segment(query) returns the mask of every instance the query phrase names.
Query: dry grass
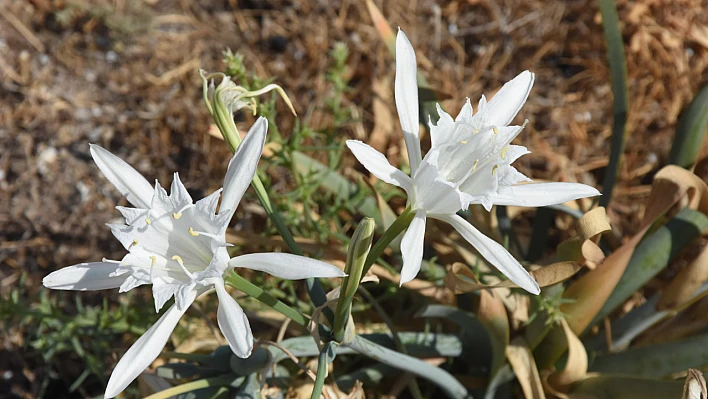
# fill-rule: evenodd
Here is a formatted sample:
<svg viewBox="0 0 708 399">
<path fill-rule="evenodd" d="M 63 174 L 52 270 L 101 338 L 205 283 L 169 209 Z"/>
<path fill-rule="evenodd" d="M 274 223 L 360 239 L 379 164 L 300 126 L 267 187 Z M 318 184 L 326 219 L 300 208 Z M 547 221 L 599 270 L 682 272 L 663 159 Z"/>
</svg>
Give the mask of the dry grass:
<svg viewBox="0 0 708 399">
<path fill-rule="evenodd" d="M 394 163 L 400 156 L 400 137 L 392 96 L 394 63 L 372 25 L 364 2 L 347 0 L 329 2 L 260 0 L 199 1 L 103 0 L 98 8 L 82 0 L 14 0 L 0 5 L 0 73 L 3 88 L 0 97 L 0 294 L 8 292 L 22 271 L 29 271 L 28 287 L 39 287 L 42 276 L 64 265 L 119 256 L 123 251 L 103 225 L 116 217 L 113 207 L 122 201 L 90 161 L 87 142 L 105 146 L 151 178 L 169 181 L 171 171 L 179 171 L 195 197 L 219 187 L 229 154 L 227 148 L 207 134 L 210 118 L 202 105 L 200 80 L 195 69 L 222 70 L 222 51 L 227 48 L 245 55 L 246 64 L 262 77 L 273 77 L 289 94 L 303 122 L 314 129 L 328 127 L 332 119 L 324 110 L 323 97 L 333 89 L 324 76 L 331 63 L 328 53 L 336 42 L 344 42 L 350 50 L 348 69 L 351 89 L 344 102 L 361 119 L 340 129 L 340 137 L 360 137 L 374 131 L 378 148 L 385 148 Z M 531 121 L 520 140 L 534 152 L 519 163 L 523 172 L 536 179 L 577 181 L 598 186 L 606 166 L 609 144 L 612 99 L 600 16 L 594 1 L 483 0 L 451 1 L 395 0 L 377 3 L 391 24 L 405 29 L 418 53 L 419 66 L 433 86 L 447 97 L 442 106 L 455 114 L 468 95 L 475 102 L 483 92 L 490 94 L 523 69 L 537 73 L 537 82 L 522 115 Z M 619 0 L 618 5 L 627 54 L 631 108 L 628 117 L 628 139 L 618 189 L 608 211 L 618 236 L 629 236 L 636 227 L 651 176 L 667 159 L 678 114 L 706 80 L 708 63 L 708 14 L 702 0 Z M 295 119 L 282 109 L 278 123 L 282 133 L 290 131 Z M 15 353 L 22 342 L 7 340 L 5 350 Z M 351 158 L 346 165 L 359 168 Z"/>
</svg>

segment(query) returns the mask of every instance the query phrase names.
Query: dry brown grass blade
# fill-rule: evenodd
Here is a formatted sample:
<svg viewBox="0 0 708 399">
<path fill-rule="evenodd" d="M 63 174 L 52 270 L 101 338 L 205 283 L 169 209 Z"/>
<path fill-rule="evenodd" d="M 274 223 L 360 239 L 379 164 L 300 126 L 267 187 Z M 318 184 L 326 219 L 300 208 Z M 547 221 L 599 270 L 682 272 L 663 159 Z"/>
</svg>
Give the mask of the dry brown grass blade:
<svg viewBox="0 0 708 399">
<path fill-rule="evenodd" d="M 567 392 L 568 388 L 573 384 L 585 378 L 587 374 L 588 364 L 588 360 L 587 353 L 583 344 L 577 336 L 571 329 L 566 321 L 562 320 L 561 322 L 568 346 L 568 358 L 564 369 L 549 376 L 548 380 L 549 384 L 559 391 Z"/>
<path fill-rule="evenodd" d="M 546 398 L 541 381 L 540 376 L 531 351 L 528 345 L 524 339 L 520 337 L 513 340 L 510 345 L 506 347 L 506 356 L 522 388 L 526 399 L 544 399 Z"/>
<path fill-rule="evenodd" d="M 391 89 L 393 86 L 388 78 L 383 77 L 372 81 L 372 89 L 373 93 L 372 104 L 372 109 L 374 117 L 374 125 L 369 138 L 369 144 L 378 151 L 385 154 L 389 139 L 395 130 L 396 120 L 390 109 L 390 104 L 393 104 L 392 93 Z"/>
<path fill-rule="evenodd" d="M 694 369 L 689 369 L 687 377 L 684 386 L 683 394 L 682 395 L 682 399 L 708 399 L 708 390 L 706 385 L 706 381 L 701 371 Z"/>
<path fill-rule="evenodd" d="M 579 219 L 577 227 L 579 236 L 566 240 L 559 245 L 557 250 L 556 259 L 560 259 L 584 263 L 592 270 L 605 259 L 603 252 L 596 243 L 601 235 L 610 231 L 611 227 L 604 207 L 597 207 L 588 212 Z"/>
<path fill-rule="evenodd" d="M 662 310 L 677 308 L 689 301 L 702 284 L 708 279 L 708 245 L 703 247 L 700 253 L 689 265 L 682 269 L 663 291 L 656 308 Z"/>
<path fill-rule="evenodd" d="M 394 32 L 381 12 L 372 0 L 367 0 L 366 3 L 367 7 L 375 27 L 383 41 L 388 48 L 391 54 L 395 54 L 395 39 L 396 37 Z"/>
<path fill-rule="evenodd" d="M 484 289 L 505 288 L 515 288 L 519 287 L 508 279 L 492 285 L 488 285 L 474 282 L 474 276 L 469 269 L 463 264 L 458 262 L 453 264 L 448 268 L 448 272 L 444 280 L 446 286 L 456 294 L 466 293 Z M 565 280 L 577 273 L 582 267 L 580 263 L 569 261 L 571 262 L 559 262 L 530 271 L 531 274 L 541 287 L 552 285 Z"/>
<path fill-rule="evenodd" d="M 647 202 L 645 214 L 640 226 L 640 230 L 629 241 L 606 258 L 604 262 L 568 287 L 564 294 L 564 298 L 573 300 L 561 305 L 561 311 L 567 315 L 568 324 L 576 334 L 580 334 L 594 318 L 609 297 L 625 270 L 637 245 L 652 225 L 672 207 L 681 201 L 685 201 L 688 206 L 694 209 L 698 209 L 704 212 L 708 211 L 708 196 L 705 195 L 708 189 L 703 181 L 692 173 L 684 169 L 673 165 L 669 165 L 661 169 L 655 176 L 650 196 Z"/>
</svg>

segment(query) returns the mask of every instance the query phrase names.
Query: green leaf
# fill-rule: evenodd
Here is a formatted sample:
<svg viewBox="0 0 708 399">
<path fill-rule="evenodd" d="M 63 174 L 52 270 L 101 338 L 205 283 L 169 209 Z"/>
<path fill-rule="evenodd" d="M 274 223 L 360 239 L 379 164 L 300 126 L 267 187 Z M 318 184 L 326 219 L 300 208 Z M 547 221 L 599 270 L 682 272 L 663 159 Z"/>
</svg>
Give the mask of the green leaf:
<svg viewBox="0 0 708 399">
<path fill-rule="evenodd" d="M 678 165 L 687 169 L 691 168 L 696 162 L 701 148 L 708 130 L 708 86 L 702 88 L 683 112 L 679 120 L 674 141 L 669 156 L 669 163 Z"/>
<path fill-rule="evenodd" d="M 450 334 L 414 332 L 402 332 L 398 334 L 401 341 L 411 356 L 422 357 L 458 357 L 462 352 L 462 343 L 458 337 Z M 284 340 L 279 344 L 297 357 L 307 357 L 318 356 L 320 352 L 311 336 L 303 336 Z M 389 348 L 396 347 L 391 334 L 361 334 L 360 336 L 376 344 Z M 268 346 L 273 358 L 273 363 L 277 363 L 289 357 L 276 347 Z M 354 354 L 358 352 L 344 345 L 338 347 L 336 352 L 337 356 Z"/>
<path fill-rule="evenodd" d="M 576 394 L 579 398 L 581 394 L 588 395 L 592 398 L 613 399 L 653 399 L 680 398 L 683 390 L 684 381 L 666 381 L 618 376 L 599 375 L 594 377 L 589 378 L 576 384 L 571 391 L 572 394 Z"/>
<path fill-rule="evenodd" d="M 325 344 L 322 349 L 318 358 L 318 364 L 316 376 L 314 383 L 311 399 L 319 399 L 328 373 L 328 367 L 334 359 L 336 355 L 336 349 L 339 345 L 338 343 L 330 341 Z"/>
<path fill-rule="evenodd" d="M 446 371 L 416 358 L 402 354 L 375 343 L 360 336 L 356 336 L 348 346 L 360 353 L 365 355 L 377 361 L 399 369 L 403 371 L 409 372 L 432 382 L 445 392 L 448 397 L 453 398 L 468 398 L 470 397 L 465 387 L 456 379 Z"/>
<path fill-rule="evenodd" d="M 650 236 L 644 239 L 637 247 L 623 275 L 614 290 L 590 325 L 590 327 L 606 316 L 627 300 L 634 293 L 666 267 L 671 259 L 680 253 L 682 249 L 708 229 L 708 217 L 702 213 L 685 207 L 676 216 Z"/>
<path fill-rule="evenodd" d="M 588 371 L 614 374 L 619 374 L 643 377 L 662 377 L 691 368 L 701 369 L 708 366 L 708 334 L 704 334 L 692 338 L 629 349 L 621 352 L 597 356 Z"/>
<path fill-rule="evenodd" d="M 613 124 L 610 157 L 603 184 L 603 194 L 599 200 L 600 206 L 607 206 L 611 199 L 613 189 L 619 172 L 621 159 L 624 151 L 625 141 L 627 112 L 629 105 L 627 89 L 627 72 L 622 35 L 620 29 L 620 23 L 614 0 L 598 0 L 607 47 L 613 97 Z"/>
<path fill-rule="evenodd" d="M 352 201 L 359 191 L 359 187 L 345 178 L 336 171 L 331 169 L 301 152 L 297 151 L 292 151 L 292 161 L 296 169 L 302 175 L 313 174 L 315 179 L 320 181 L 320 187 L 341 199 L 350 199 L 351 207 L 364 216 L 373 218 L 378 226 L 382 226 L 383 224 L 376 199 L 372 195 L 365 196 L 361 201 Z"/>
</svg>

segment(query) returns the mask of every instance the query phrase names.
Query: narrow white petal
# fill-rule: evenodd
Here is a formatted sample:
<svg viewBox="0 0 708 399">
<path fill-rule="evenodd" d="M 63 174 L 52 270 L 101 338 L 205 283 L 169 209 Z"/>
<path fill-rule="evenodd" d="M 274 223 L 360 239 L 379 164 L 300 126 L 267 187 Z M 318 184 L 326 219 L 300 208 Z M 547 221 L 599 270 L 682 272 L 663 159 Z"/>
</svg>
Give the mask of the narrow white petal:
<svg viewBox="0 0 708 399">
<path fill-rule="evenodd" d="M 166 277 L 160 277 L 152 280 L 152 292 L 155 304 L 156 312 L 159 312 L 166 302 L 177 292 L 181 285 L 169 282 L 168 282 Z"/>
<path fill-rule="evenodd" d="M 96 164 L 104 175 L 121 193 L 131 204 L 138 208 L 149 208 L 153 192 L 151 185 L 141 174 L 121 159 L 98 145 L 90 144 L 90 152 Z"/>
<path fill-rule="evenodd" d="M 218 281 L 215 286 L 219 301 L 217 316 L 219 327 L 233 352 L 238 356 L 242 358 L 246 358 L 250 356 L 253 348 L 253 337 L 249 322 L 247 317 L 240 306 L 224 288 L 223 281 Z"/>
<path fill-rule="evenodd" d="M 265 272 L 279 278 L 291 280 L 298 280 L 312 277 L 319 278 L 342 277 L 346 275 L 343 271 L 335 266 L 328 263 L 306 257 L 283 253 L 257 253 L 243 255 L 232 258 L 229 262 L 229 267 L 238 267 Z"/>
<path fill-rule="evenodd" d="M 531 293 L 538 294 L 540 289 L 537 283 L 533 278 L 513 256 L 501 245 L 495 241 L 487 237 L 460 216 L 456 215 L 441 215 L 435 217 L 451 224 L 460 234 L 463 238 L 471 244 L 480 254 L 485 259 L 518 286 Z"/>
<path fill-rule="evenodd" d="M 516 77 L 507 83 L 496 93 L 487 106 L 488 114 L 488 124 L 494 126 L 505 126 L 510 123 L 525 103 L 531 90 L 534 80 L 534 74 L 528 71 L 524 71 Z"/>
<path fill-rule="evenodd" d="M 469 123 L 472 120 L 473 112 L 470 100 L 469 98 L 466 98 L 466 101 L 455 120 Z"/>
<path fill-rule="evenodd" d="M 409 196 L 413 193 L 412 179 L 404 173 L 390 164 L 384 155 L 379 152 L 372 147 L 357 140 L 347 140 L 346 144 L 360 163 L 370 172 L 378 178 L 387 183 L 395 185 L 404 189 Z"/>
<path fill-rule="evenodd" d="M 126 224 L 131 225 L 140 220 L 144 220 L 149 210 L 147 209 L 135 208 L 131 208 L 119 206 L 116 206 L 116 208 L 122 215 L 125 219 Z"/>
<path fill-rule="evenodd" d="M 426 212 L 423 208 L 416 211 L 415 216 L 403 237 L 401 243 L 401 249 L 403 260 L 403 266 L 401 272 L 400 286 L 408 282 L 415 278 L 420 269 L 423 255 L 426 218 Z"/>
<path fill-rule="evenodd" d="M 112 398 L 116 396 L 121 392 L 142 372 L 155 360 L 162 350 L 179 320 L 186 310 L 181 310 L 173 305 L 157 322 L 136 341 L 120 360 L 110 377 L 105 394 L 105 398 Z M 190 301 L 194 300 L 197 294 L 193 292 L 191 296 Z"/>
<path fill-rule="evenodd" d="M 435 104 L 439 117 L 437 122 L 434 126 L 431 122 L 430 126 L 431 146 L 436 147 L 447 143 L 451 140 L 453 135 L 455 132 L 455 120 L 447 113 L 443 110 L 439 104 Z"/>
<path fill-rule="evenodd" d="M 590 186 L 578 183 L 568 183 L 552 182 L 550 183 L 534 183 L 503 187 L 499 187 L 498 192 L 492 199 L 495 205 L 503 205 L 533 207 L 538 207 L 558 204 L 577 199 L 601 195 L 598 190 Z"/>
<path fill-rule="evenodd" d="M 396 63 L 395 86 L 395 100 L 404 137 L 408 153 L 411 170 L 411 175 L 413 175 L 422 159 L 419 134 L 419 112 L 416 57 L 413 47 L 404 33 L 399 29 L 396 42 Z"/>
<path fill-rule="evenodd" d="M 186 189 L 184 185 L 179 178 L 178 172 L 177 174 L 175 171 L 170 191 L 170 198 L 176 210 L 179 210 L 188 205 L 190 205 L 194 202 Z"/>
<path fill-rule="evenodd" d="M 522 156 L 531 153 L 526 147 L 517 145 L 510 145 L 508 150 L 504 153 L 504 158 L 503 156 L 504 161 L 510 164 L 514 162 Z"/>
<path fill-rule="evenodd" d="M 120 287 L 130 274 L 125 272 L 126 268 L 121 266 L 117 263 L 101 262 L 94 262 L 92 263 L 84 263 L 66 267 L 51 273 L 42 280 L 44 286 L 51 289 L 64 290 L 90 291 L 116 288 Z"/>
<path fill-rule="evenodd" d="M 222 190 L 223 189 L 219 189 L 214 192 L 208 196 L 203 198 L 195 203 L 196 208 L 203 212 L 211 215 L 215 214 L 217 206 Z"/>
<path fill-rule="evenodd" d="M 222 195 L 222 202 L 219 210 L 219 214 L 228 211 L 232 216 L 245 191 L 253 180 L 259 160 L 261 156 L 265 142 L 268 125 L 267 119 L 260 117 L 253 125 L 240 145 L 230 162 L 228 168 L 224 183 L 224 189 Z"/>
</svg>

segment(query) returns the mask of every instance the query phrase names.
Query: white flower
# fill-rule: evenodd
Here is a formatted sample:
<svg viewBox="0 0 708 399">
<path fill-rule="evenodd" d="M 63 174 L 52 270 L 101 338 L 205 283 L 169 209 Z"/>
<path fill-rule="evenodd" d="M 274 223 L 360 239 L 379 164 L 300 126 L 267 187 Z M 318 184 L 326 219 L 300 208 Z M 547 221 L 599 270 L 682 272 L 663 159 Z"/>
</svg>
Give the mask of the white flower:
<svg viewBox="0 0 708 399">
<path fill-rule="evenodd" d="M 481 204 L 489 211 L 493 205 L 511 205 L 533 207 L 545 206 L 601 194 L 595 189 L 586 185 L 574 183 L 549 183 L 517 184 L 531 181 L 510 164 L 529 151 L 524 147 L 510 144 L 524 126 L 508 126 L 527 99 L 535 76 L 527 70 L 504 85 L 489 103 L 483 95 L 475 115 L 468 100 L 455 120 L 438 106 L 440 118 L 437 125 L 430 124 L 431 148 L 423 159 L 419 139 L 419 116 L 415 53 L 405 34 L 399 30 L 396 45 L 395 98 L 410 162 L 411 177 L 389 164 L 385 156 L 360 141 L 350 140 L 346 143 L 357 159 L 373 174 L 383 181 L 403 188 L 408 195 L 408 201 L 415 215 L 400 244 L 404 262 L 401 274 L 401 284 L 412 280 L 419 271 L 422 259 L 426 218 L 430 217 L 448 222 L 486 259 L 517 285 L 534 294 L 540 293 L 538 284 L 504 247 L 484 235 L 456 213 L 472 204 Z"/>
<path fill-rule="evenodd" d="M 345 274 L 333 265 L 300 256 L 278 253 L 249 254 L 230 259 L 226 249 L 225 232 L 239 202 L 254 176 L 264 145 L 267 128 L 267 119 L 259 118 L 247 135 L 229 164 L 223 188 L 195 203 L 175 173 L 170 195 L 156 182 L 154 190 L 142 175 L 122 160 L 99 146 L 91 145 L 92 157 L 105 176 L 126 198 L 135 208 L 117 207 L 125 218 L 127 224 L 109 225 L 114 235 L 129 252 L 121 261 L 106 260 L 70 266 L 54 272 L 42 279 L 45 287 L 64 290 L 97 290 L 119 288 L 121 293 L 144 284 L 151 284 L 157 312 L 174 295 L 175 303 L 122 357 L 111 376 L 105 394 L 108 398 L 116 396 L 146 368 L 158 356 L 179 320 L 196 297 L 214 287 L 218 296 L 219 304 L 217 315 L 219 327 L 234 353 L 241 357 L 249 357 L 253 346 L 253 338 L 247 317 L 239 305 L 224 289 L 224 275 L 237 266 L 262 271 L 281 278 L 300 279 L 311 277 L 341 277 Z M 216 208 L 221 193 L 222 201 L 218 214 Z"/>
</svg>

